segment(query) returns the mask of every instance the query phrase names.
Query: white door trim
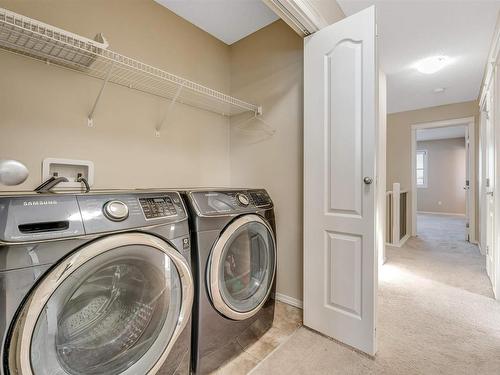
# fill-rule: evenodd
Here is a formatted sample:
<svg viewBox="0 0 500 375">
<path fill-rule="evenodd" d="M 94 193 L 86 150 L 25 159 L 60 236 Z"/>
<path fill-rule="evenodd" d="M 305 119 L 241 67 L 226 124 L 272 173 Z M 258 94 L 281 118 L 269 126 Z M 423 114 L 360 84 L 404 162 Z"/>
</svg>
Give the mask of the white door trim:
<svg viewBox="0 0 500 375">
<path fill-rule="evenodd" d="M 291 27 L 296 32 L 301 36 L 307 36 L 329 25 L 328 23 L 317 8 L 313 1 L 307 0 L 263 0 L 263 2 Z"/>
<path fill-rule="evenodd" d="M 461 118 L 439 121 L 413 124 L 411 126 L 411 148 L 410 152 L 411 164 L 411 208 L 412 226 L 411 230 L 412 236 L 417 236 L 417 200 L 416 191 L 417 191 L 415 171 L 416 165 L 416 133 L 418 129 L 436 128 L 443 127 L 450 127 L 464 124 L 467 124 L 468 128 L 470 146 L 470 189 L 471 193 L 470 216 L 469 220 L 470 224 L 469 232 L 470 234 L 470 242 L 476 242 L 476 193 L 476 171 L 475 138 L 475 120 L 473 116 L 469 117 Z"/>
</svg>

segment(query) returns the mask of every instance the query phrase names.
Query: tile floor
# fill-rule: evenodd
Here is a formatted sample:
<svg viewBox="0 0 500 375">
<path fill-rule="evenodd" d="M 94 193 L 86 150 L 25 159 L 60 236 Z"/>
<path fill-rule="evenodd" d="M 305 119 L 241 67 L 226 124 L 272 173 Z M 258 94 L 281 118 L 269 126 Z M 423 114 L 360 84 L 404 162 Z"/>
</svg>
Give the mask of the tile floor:
<svg viewBox="0 0 500 375">
<path fill-rule="evenodd" d="M 264 334 L 258 341 L 244 348 L 244 351 L 238 356 L 216 371 L 211 375 L 246 375 L 268 356 L 272 352 L 279 347 L 299 329 L 302 325 L 302 310 L 292 306 L 280 302 L 276 302 L 274 323 L 271 329 Z"/>
</svg>

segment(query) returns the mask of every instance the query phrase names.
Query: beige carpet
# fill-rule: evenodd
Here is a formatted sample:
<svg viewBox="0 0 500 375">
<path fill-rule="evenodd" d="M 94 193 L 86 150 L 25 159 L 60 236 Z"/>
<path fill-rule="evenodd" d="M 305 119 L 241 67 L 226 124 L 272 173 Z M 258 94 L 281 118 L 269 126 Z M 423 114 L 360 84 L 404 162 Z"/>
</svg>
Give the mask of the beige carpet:
<svg viewBox="0 0 500 375">
<path fill-rule="evenodd" d="M 439 374 L 500 375 L 500 303 L 492 299 L 492 291 L 485 272 L 484 260 L 477 247 L 464 241 L 464 220 L 457 217 L 430 215 L 420 215 L 419 220 L 419 237 L 410 239 L 404 247 L 388 249 L 388 262 L 383 268 L 380 277 L 378 338 L 379 350 L 374 360 L 332 341 L 305 328 L 301 328 L 251 372 L 252 375 L 265 374 L 421 374 L 430 375 Z"/>
</svg>

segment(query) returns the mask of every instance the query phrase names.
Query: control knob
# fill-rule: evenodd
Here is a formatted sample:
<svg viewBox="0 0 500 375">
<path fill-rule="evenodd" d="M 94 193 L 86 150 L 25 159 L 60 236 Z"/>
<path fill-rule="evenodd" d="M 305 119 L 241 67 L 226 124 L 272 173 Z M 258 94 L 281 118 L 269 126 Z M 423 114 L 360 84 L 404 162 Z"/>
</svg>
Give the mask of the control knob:
<svg viewBox="0 0 500 375">
<path fill-rule="evenodd" d="M 121 201 L 114 200 L 106 203 L 103 208 L 104 215 L 109 219 L 113 221 L 122 221 L 126 219 L 129 215 L 129 211 L 128 207 L 125 203 Z"/>
<path fill-rule="evenodd" d="M 248 206 L 250 202 L 248 197 L 244 194 L 239 194 L 238 193 L 237 198 L 240 204 L 244 206 Z"/>
</svg>

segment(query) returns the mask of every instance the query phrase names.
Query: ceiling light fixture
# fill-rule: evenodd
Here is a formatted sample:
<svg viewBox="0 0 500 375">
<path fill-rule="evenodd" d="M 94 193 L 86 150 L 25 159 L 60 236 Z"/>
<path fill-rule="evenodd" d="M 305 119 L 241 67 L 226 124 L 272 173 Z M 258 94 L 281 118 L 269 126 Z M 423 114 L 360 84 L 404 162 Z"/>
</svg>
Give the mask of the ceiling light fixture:
<svg viewBox="0 0 500 375">
<path fill-rule="evenodd" d="M 451 63 L 453 61 L 449 57 L 445 56 L 432 56 L 421 60 L 414 64 L 414 68 L 420 72 L 426 74 L 431 74 L 435 73 Z"/>
<path fill-rule="evenodd" d="M 439 88 L 436 88 L 432 91 L 435 93 L 443 93 L 445 90 L 445 88 L 441 88 L 443 87 Z"/>
</svg>

